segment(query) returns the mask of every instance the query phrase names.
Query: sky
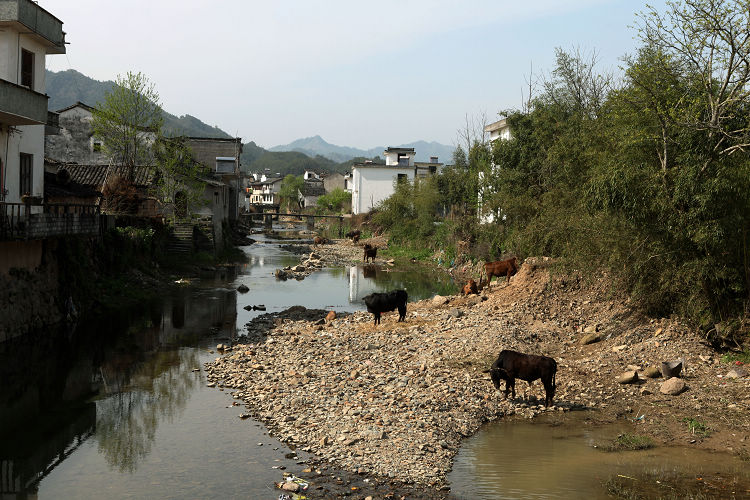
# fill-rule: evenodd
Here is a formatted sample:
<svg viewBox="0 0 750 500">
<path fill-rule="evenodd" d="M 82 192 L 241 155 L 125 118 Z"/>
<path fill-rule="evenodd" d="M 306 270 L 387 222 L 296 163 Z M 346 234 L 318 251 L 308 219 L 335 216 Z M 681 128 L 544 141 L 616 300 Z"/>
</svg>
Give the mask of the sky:
<svg viewBox="0 0 750 500">
<path fill-rule="evenodd" d="M 96 80 L 114 80 L 118 74 L 142 71 L 154 84 L 165 110 L 176 115 L 190 114 L 246 141 L 269 147 L 320 134 L 329 143 L 365 149 L 424 140 L 456 145 L 458 132 L 468 118 L 495 121 L 502 110 L 520 107 L 530 73 L 535 77 L 553 70 L 555 48 L 598 52 L 601 70 L 618 72 L 621 57 L 637 48 L 636 13 L 647 8 L 644 0 L 460 0 L 381 0 L 377 1 L 337 0 L 220 1 L 190 0 L 132 0 L 125 3 L 97 0 L 39 0 L 40 5 L 65 23 L 67 54 L 47 56 L 47 68 L 55 72 L 72 68 Z M 648 2 L 663 11 L 663 0 Z"/>
</svg>

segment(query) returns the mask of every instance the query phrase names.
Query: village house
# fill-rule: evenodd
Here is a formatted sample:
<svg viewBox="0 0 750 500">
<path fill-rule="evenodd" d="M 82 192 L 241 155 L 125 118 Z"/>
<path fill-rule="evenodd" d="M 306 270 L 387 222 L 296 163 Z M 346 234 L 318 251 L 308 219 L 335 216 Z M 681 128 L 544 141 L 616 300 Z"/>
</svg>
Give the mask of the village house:
<svg viewBox="0 0 750 500">
<path fill-rule="evenodd" d="M 283 178 L 279 177 L 268 177 L 264 174 L 257 180 L 253 181 L 251 186 L 252 192 L 250 199 L 250 205 L 261 208 L 265 206 L 278 208 L 280 200 L 279 195 Z"/>
<path fill-rule="evenodd" d="M 0 59 L 0 275 L 13 267 L 33 269 L 42 264 L 44 248 L 43 241 L 47 238 L 71 234 L 98 235 L 98 216 L 94 206 L 77 207 L 45 205 L 44 147 L 45 133 L 57 133 L 57 114 L 48 113 L 45 74 L 46 58 L 47 54 L 64 54 L 66 50 L 63 23 L 36 3 L 28 0 L 0 0 L 0 45 L 3 49 Z"/>
<path fill-rule="evenodd" d="M 510 127 L 505 118 L 484 126 L 484 132 L 488 134 L 490 143 L 500 140 L 510 140 L 511 136 Z M 489 211 L 483 207 L 483 198 L 486 198 L 489 193 L 480 187 L 478 195 L 478 216 L 481 223 L 491 223 L 497 220 L 501 215 L 495 211 Z M 480 186 L 485 173 L 481 172 L 479 174 Z M 494 163 L 492 167 L 494 170 Z"/>
<path fill-rule="evenodd" d="M 298 201 L 300 208 L 308 208 L 317 206 L 317 201 L 319 197 L 326 194 L 323 181 L 315 179 L 317 180 L 312 180 L 304 181 L 303 185 L 298 192 Z"/>
<path fill-rule="evenodd" d="M 385 163 L 376 163 L 369 161 L 352 164 L 352 213 L 356 215 L 369 212 L 381 202 L 391 196 L 395 191 L 395 183 L 400 182 L 413 182 L 415 178 L 420 178 L 439 173 L 443 165 L 437 161 L 438 157 L 432 157 L 430 162 L 414 162 L 416 154 L 413 148 L 395 148 L 389 147 L 384 151 Z"/>
<path fill-rule="evenodd" d="M 227 193 L 226 197 L 227 205 L 226 215 L 231 222 L 237 220 L 239 216 L 240 198 L 245 196 L 241 189 L 242 185 L 241 180 L 243 175 L 240 169 L 240 158 L 243 148 L 241 138 L 221 138 L 187 137 L 186 142 L 193 154 L 194 159 L 209 170 L 212 176 L 227 185 Z"/>
<path fill-rule="evenodd" d="M 44 148 L 46 157 L 65 163 L 75 163 L 83 165 L 108 165 L 110 161 L 108 156 L 104 153 L 102 141 L 93 135 L 92 121 L 93 117 L 93 108 L 81 102 L 77 102 L 72 105 L 58 110 L 59 134 L 46 135 Z"/>
</svg>

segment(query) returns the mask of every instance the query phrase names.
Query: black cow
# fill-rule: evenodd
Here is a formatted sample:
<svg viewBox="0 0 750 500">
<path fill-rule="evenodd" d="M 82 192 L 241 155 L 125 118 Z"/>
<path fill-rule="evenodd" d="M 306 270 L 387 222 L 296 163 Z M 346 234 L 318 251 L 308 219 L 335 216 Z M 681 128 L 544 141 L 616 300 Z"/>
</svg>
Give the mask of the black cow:
<svg viewBox="0 0 750 500">
<path fill-rule="evenodd" d="M 364 250 L 363 257 L 363 261 L 367 263 L 368 257 L 372 263 L 376 257 L 377 253 L 377 247 L 374 247 L 367 243 L 365 243 L 363 249 Z"/>
<path fill-rule="evenodd" d="M 351 239 L 356 243 L 359 239 L 361 234 L 361 230 L 352 230 L 345 234 L 346 237 Z"/>
<path fill-rule="evenodd" d="M 512 397 L 515 398 L 515 379 L 519 378 L 530 383 L 538 379 L 542 381 L 545 391 L 545 406 L 550 406 L 553 402 L 556 386 L 556 375 L 557 365 L 555 360 L 549 357 L 525 354 L 509 350 L 502 350 L 489 372 L 495 388 L 499 390 L 500 380 L 505 380 L 506 384 L 504 393 L 507 400 L 508 393 L 512 391 Z"/>
<path fill-rule="evenodd" d="M 406 290 L 395 290 L 385 293 L 373 293 L 364 297 L 363 300 L 367 307 L 368 312 L 373 313 L 374 317 L 374 325 L 379 325 L 382 312 L 388 312 L 398 308 L 399 316 L 398 322 L 404 321 L 406 314 L 406 304 L 408 297 Z"/>
</svg>

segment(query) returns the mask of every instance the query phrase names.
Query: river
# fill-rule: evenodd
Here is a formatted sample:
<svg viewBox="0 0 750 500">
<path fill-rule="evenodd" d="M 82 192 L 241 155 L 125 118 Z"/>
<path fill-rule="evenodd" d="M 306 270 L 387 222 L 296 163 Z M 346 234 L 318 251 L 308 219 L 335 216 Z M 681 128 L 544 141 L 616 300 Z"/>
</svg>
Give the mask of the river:
<svg viewBox="0 0 750 500">
<path fill-rule="evenodd" d="M 296 305 L 338 311 L 362 310 L 361 297 L 371 292 L 406 286 L 411 301 L 457 291 L 448 279 L 436 279 L 435 273 L 408 272 L 356 266 L 321 270 L 302 280 L 277 281 L 272 272 L 277 268 L 298 263 L 299 258 L 279 247 L 297 240 L 293 232 L 281 231 L 275 236 L 257 235 L 258 243 L 245 248 L 249 263 L 203 276 L 200 280 L 158 301 L 79 325 L 75 331 L 40 332 L 0 343 L 0 498 L 278 498 L 273 482 L 282 479 L 282 470 L 294 470 L 306 454 L 296 454 L 268 434 L 259 422 L 237 418 L 242 411 L 225 392 L 207 386 L 201 366 L 217 356 L 212 349 L 241 335 L 247 322 L 261 313 L 244 307 L 263 304 L 270 313 Z M 638 452 L 604 454 L 591 446 L 595 439 L 612 438 L 622 427 L 588 428 L 585 413 L 556 416 L 563 421 L 495 422 L 464 442 L 448 480 L 458 498 L 605 498 L 607 480 L 650 481 L 645 496 L 660 495 L 660 479 L 678 475 L 681 480 L 708 477 L 738 477 L 747 484 L 747 465 L 728 455 L 707 454 L 683 448 L 661 448 Z M 720 491 L 718 496 L 743 497 L 747 492 Z M 248 294 L 235 292 L 240 283 L 249 286 Z"/>
<path fill-rule="evenodd" d="M 258 242 L 243 249 L 250 259 L 247 264 L 203 276 L 200 280 L 153 303 L 80 324 L 75 330 L 44 331 L 0 343 L 0 430 L 15 429 L 14 433 L 0 432 L 0 498 L 277 498 L 272 482 L 282 479 L 280 468 L 292 468 L 297 460 L 285 458 L 291 450 L 267 434 L 259 422 L 238 419 L 239 410 L 226 393 L 208 387 L 200 367 L 217 356 L 211 351 L 217 344 L 236 339 L 250 319 L 265 312 L 244 310 L 247 305 L 264 305 L 270 314 L 294 305 L 340 311 L 363 310 L 362 297 L 368 293 L 406 286 L 413 301 L 440 293 L 455 293 L 455 287 L 447 278 L 438 280 L 431 274 L 353 267 L 320 270 L 303 280 L 278 281 L 273 275 L 274 269 L 299 263 L 299 257 L 279 247 L 299 240 L 293 232 L 279 229 L 277 236 L 254 235 Z M 242 283 L 251 290 L 243 295 L 235 290 Z"/>
</svg>

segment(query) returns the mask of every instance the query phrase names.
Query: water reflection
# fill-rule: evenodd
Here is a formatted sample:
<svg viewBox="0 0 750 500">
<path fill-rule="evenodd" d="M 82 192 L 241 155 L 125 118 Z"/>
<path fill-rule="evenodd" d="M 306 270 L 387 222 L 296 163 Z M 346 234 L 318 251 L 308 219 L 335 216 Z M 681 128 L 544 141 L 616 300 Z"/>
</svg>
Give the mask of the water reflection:
<svg viewBox="0 0 750 500">
<path fill-rule="evenodd" d="M 236 338 L 236 292 L 225 287 L 182 291 L 166 298 L 162 302 L 123 310 L 100 319 L 85 321 L 76 329 L 45 330 L 0 343 L 0 441 L 0 495 L 34 495 L 40 482 L 86 441 L 92 438 L 110 467 L 121 472 L 134 472 L 142 459 L 150 453 L 160 422 L 171 422 L 182 414 L 189 398 L 202 381 L 202 375 L 191 370 L 200 367 L 198 350 L 178 347 L 187 344 L 193 344 L 209 335 L 230 339 Z"/>
<path fill-rule="evenodd" d="M 363 296 L 376 292 L 385 292 L 396 289 L 407 289 L 410 301 L 416 301 L 432 297 L 436 294 L 446 295 L 456 293 L 457 287 L 447 273 L 427 273 L 420 269 L 406 270 L 396 270 L 392 268 L 369 264 L 356 265 L 348 268 L 349 285 L 349 302 L 361 305 Z"/>
<path fill-rule="evenodd" d="M 107 463 L 121 472 L 134 472 L 140 460 L 149 454 L 159 423 L 163 420 L 171 422 L 183 412 L 187 401 L 197 384 L 203 381 L 202 373 L 191 371 L 200 366 L 197 352 L 191 348 L 182 350 L 158 352 L 145 362 L 138 364 L 135 370 L 128 376 L 104 366 L 101 371 L 105 387 L 114 394 L 97 402 L 96 439 L 100 453 L 104 454 Z"/>
</svg>

